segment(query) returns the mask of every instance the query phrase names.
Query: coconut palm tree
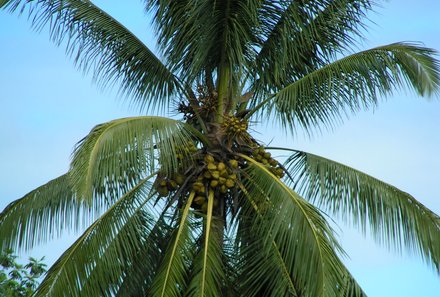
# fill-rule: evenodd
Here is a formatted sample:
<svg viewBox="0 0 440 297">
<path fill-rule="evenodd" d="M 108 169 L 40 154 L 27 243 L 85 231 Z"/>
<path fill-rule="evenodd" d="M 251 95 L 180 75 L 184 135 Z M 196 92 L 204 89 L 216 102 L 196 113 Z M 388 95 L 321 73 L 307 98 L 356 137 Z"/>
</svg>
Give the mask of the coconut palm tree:
<svg viewBox="0 0 440 297">
<path fill-rule="evenodd" d="M 75 148 L 69 171 L 8 205 L 0 215 L 1 246 L 25 249 L 60 235 L 66 229 L 88 228 L 61 256 L 51 268 L 36 292 L 36 296 L 310 296 L 366 296 L 340 259 L 344 253 L 329 222 L 329 216 L 343 216 L 348 223 L 370 233 L 385 245 L 414 252 L 440 272 L 440 218 L 409 194 L 359 171 L 328 159 L 299 150 L 266 146 L 252 135 L 255 123 L 270 121 L 291 135 L 301 130 L 311 134 L 339 123 L 348 114 L 378 105 L 378 99 L 400 88 L 411 88 L 424 97 L 439 92 L 439 66 L 434 51 L 416 44 L 397 43 L 353 53 L 353 41 L 363 33 L 365 16 L 375 1 L 363 0 L 300 0 L 145 1 L 145 9 L 153 21 L 162 58 L 158 57 L 140 40 L 112 17 L 87 0 L 0 0 L 0 8 L 27 14 L 36 28 L 49 27 L 52 41 L 65 46 L 79 68 L 91 72 L 102 86 L 119 85 L 121 91 L 144 111 L 142 116 L 118 119 L 97 125 Z M 282 163 L 271 156 L 272 150 L 283 150 L 290 156 Z M 164 110 L 176 112 L 180 117 L 168 118 L 152 115 Z"/>
</svg>

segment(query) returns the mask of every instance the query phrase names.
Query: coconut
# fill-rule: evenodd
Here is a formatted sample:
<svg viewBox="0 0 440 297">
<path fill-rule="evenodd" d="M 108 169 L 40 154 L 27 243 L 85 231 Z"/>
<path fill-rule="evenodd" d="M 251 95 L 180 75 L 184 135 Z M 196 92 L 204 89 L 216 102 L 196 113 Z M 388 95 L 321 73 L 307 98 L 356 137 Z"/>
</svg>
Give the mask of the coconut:
<svg viewBox="0 0 440 297">
<path fill-rule="evenodd" d="M 157 191 L 158 191 L 159 195 L 163 197 L 168 195 L 169 193 L 168 189 L 165 187 L 159 187 Z"/>
<path fill-rule="evenodd" d="M 213 188 L 215 188 L 219 183 L 219 181 L 217 180 L 211 180 L 210 182 L 210 186 Z"/>
<path fill-rule="evenodd" d="M 217 169 L 220 171 L 224 170 L 226 167 L 224 163 L 223 162 L 219 162 L 217 166 Z"/>
<path fill-rule="evenodd" d="M 206 200 L 204 196 L 196 196 L 193 201 L 195 204 L 200 205 L 204 204 L 205 200 Z"/>
<path fill-rule="evenodd" d="M 212 173 L 211 171 L 212 178 L 215 179 L 219 179 L 220 177 L 220 172 L 218 171 L 213 171 Z"/>
<path fill-rule="evenodd" d="M 217 166 L 213 163 L 208 163 L 207 167 L 209 171 L 210 170 L 217 170 Z"/>
<path fill-rule="evenodd" d="M 178 185 L 182 185 L 183 184 L 185 180 L 185 176 L 184 176 L 181 174 L 177 174 L 174 178 L 174 179 Z"/>
<path fill-rule="evenodd" d="M 177 183 L 173 180 L 169 180 L 168 184 L 167 185 L 168 189 L 171 191 L 175 190 L 177 187 Z"/>
<path fill-rule="evenodd" d="M 206 179 L 211 179 L 212 177 L 211 173 L 209 171 L 205 171 L 203 175 Z"/>
<path fill-rule="evenodd" d="M 213 156 L 208 154 L 204 156 L 206 157 L 204 158 L 205 162 L 210 163 L 214 163 L 215 160 Z"/>
<path fill-rule="evenodd" d="M 231 188 L 234 187 L 235 183 L 232 179 L 227 179 L 225 183 L 225 184 L 227 188 Z"/>
<path fill-rule="evenodd" d="M 229 165 L 230 163 L 231 167 L 236 169 L 237 167 L 238 169 L 238 161 L 233 159 L 231 160 L 229 160 Z"/>
</svg>

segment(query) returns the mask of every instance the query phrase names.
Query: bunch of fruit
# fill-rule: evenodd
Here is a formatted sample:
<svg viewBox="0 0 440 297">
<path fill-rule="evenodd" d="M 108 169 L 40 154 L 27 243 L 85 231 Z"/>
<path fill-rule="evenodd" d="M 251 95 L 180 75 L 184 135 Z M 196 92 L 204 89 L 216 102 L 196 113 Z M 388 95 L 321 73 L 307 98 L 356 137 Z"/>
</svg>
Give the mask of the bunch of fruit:
<svg viewBox="0 0 440 297">
<path fill-rule="evenodd" d="M 193 201 L 192 207 L 206 213 L 207 203 L 207 198 L 210 191 L 214 192 L 214 206 L 218 205 L 218 200 L 220 196 L 228 193 L 228 191 L 236 186 L 237 178 L 236 172 L 239 166 L 238 160 L 232 159 L 226 161 L 216 160 L 213 155 L 206 153 L 203 155 L 197 153 L 195 160 L 198 163 L 200 170 L 195 177 L 191 178 L 188 182 L 188 188 L 183 189 L 183 193 L 189 193 L 194 191 L 196 195 Z M 171 177 L 161 172 L 158 176 L 154 185 L 160 197 L 165 197 L 178 190 L 183 185 L 188 178 L 182 173 L 175 173 Z M 177 156 L 182 168 L 178 171 L 184 172 L 185 166 L 184 162 L 187 155 L 199 152 L 197 148 L 194 144 L 187 144 Z"/>
<path fill-rule="evenodd" d="M 261 146 L 256 148 L 252 151 L 252 157 L 257 161 L 267 166 L 270 171 L 276 176 L 281 179 L 284 175 L 284 169 L 279 165 L 278 161 L 277 161 L 271 157 L 271 153 L 267 152 L 264 148 L 264 147 Z"/>
<path fill-rule="evenodd" d="M 184 183 L 186 178 L 183 173 L 185 169 L 185 160 L 187 160 L 188 156 L 194 155 L 198 150 L 196 146 L 193 142 L 189 142 L 176 148 L 176 157 L 178 161 L 179 170 L 180 172 L 175 173 L 171 176 L 166 176 L 164 172 L 159 173 L 154 185 L 160 197 L 164 197 L 168 196 L 171 192 L 175 191 Z"/>
<path fill-rule="evenodd" d="M 209 91 L 209 88 L 207 86 L 199 85 L 197 88 L 197 96 L 195 100 L 199 104 L 192 105 L 186 101 L 180 102 L 177 109 L 179 113 L 183 114 L 183 118 L 187 123 L 198 126 L 196 113 L 205 120 L 207 120 L 215 113 L 218 94 L 214 91 Z"/>
<path fill-rule="evenodd" d="M 180 161 L 182 161 L 185 157 L 186 156 L 191 155 L 197 152 L 197 150 L 198 150 L 196 146 L 193 142 L 189 142 L 183 146 L 176 147 L 176 152 L 179 152 L 176 154 L 176 158 Z"/>
<path fill-rule="evenodd" d="M 207 203 L 207 191 L 213 191 L 216 193 L 226 194 L 231 189 L 235 187 L 237 179 L 237 175 L 233 172 L 238 168 L 238 161 L 233 159 L 229 160 L 226 165 L 223 161 L 216 161 L 212 155 L 206 154 L 204 158 L 205 167 L 194 183 L 192 184 L 192 188 L 196 193 L 193 203 L 193 207 L 196 209 L 201 209 L 202 211 L 206 211 Z M 218 204 L 217 198 L 215 198 L 214 205 Z"/>
<path fill-rule="evenodd" d="M 231 135 L 238 134 L 244 132 L 248 129 L 248 121 L 244 119 L 240 119 L 236 117 L 232 116 L 226 116 L 223 121 L 222 125 L 226 132 L 226 133 Z"/>
<path fill-rule="evenodd" d="M 171 191 L 172 192 L 178 189 L 178 187 L 182 185 L 183 184 L 185 180 L 185 176 L 181 174 L 178 173 L 173 176 L 169 178 L 164 176 L 159 175 L 156 180 L 155 185 L 157 191 L 160 197 L 165 197 L 169 195 Z"/>
<path fill-rule="evenodd" d="M 185 196 L 194 191 L 195 195 L 191 206 L 205 214 L 207 209 L 209 196 L 214 197 L 214 206 L 218 206 L 220 199 L 227 199 L 228 195 L 237 185 L 238 178 L 237 175 L 240 165 L 239 160 L 233 159 L 229 159 L 201 151 L 203 149 L 198 149 L 194 143 L 189 143 L 182 147 L 178 148 L 177 158 L 179 162 L 179 169 L 177 173 L 170 174 L 160 173 L 157 178 L 154 186 L 160 197 L 166 197 L 178 190 Z M 281 179 L 285 173 L 283 167 L 261 146 L 253 148 L 250 154 L 253 159 L 262 164 L 276 176 Z M 193 159 L 191 163 L 185 164 L 189 155 L 193 155 Z M 187 177 L 183 174 L 190 171 L 194 172 Z M 187 166 L 189 164 L 196 165 L 192 168 Z"/>
</svg>

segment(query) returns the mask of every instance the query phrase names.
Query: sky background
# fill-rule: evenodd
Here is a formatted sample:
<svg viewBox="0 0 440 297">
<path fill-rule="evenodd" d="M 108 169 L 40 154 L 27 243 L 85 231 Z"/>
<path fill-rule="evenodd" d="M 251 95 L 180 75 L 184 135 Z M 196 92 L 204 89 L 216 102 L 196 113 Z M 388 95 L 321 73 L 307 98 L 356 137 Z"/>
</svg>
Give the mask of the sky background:
<svg viewBox="0 0 440 297">
<path fill-rule="evenodd" d="M 91 77 L 76 70 L 71 60 L 65 55 L 64 48 L 59 48 L 50 42 L 47 30 L 39 33 L 32 30 L 25 16 L 18 17 L 0 10 L 0 209 L 35 188 L 67 171 L 73 146 L 97 124 L 116 118 L 140 114 L 117 98 L 116 90 L 99 90 L 92 82 Z M 302 149 L 346 164 L 388 182 L 413 195 L 436 213 L 440 214 L 440 98 L 429 100 L 418 98 L 413 93 L 402 91 L 382 102 L 377 109 L 356 114 L 332 131 L 325 132 L 311 139 L 301 134 L 294 137 L 280 134 L 270 126 L 258 128 L 255 137 L 267 143 Z M 440 297 L 440 277 L 416 256 L 405 253 L 400 255 L 379 247 L 369 238 L 364 238 L 355 231 L 341 225 L 340 234 L 341 241 L 350 257 L 345 262 L 368 295 L 374 297 L 390 296 L 411 297 L 417 296 Z M 421 41 L 425 46 L 440 50 L 440 0 L 405 1 L 401 0 L 392 0 L 381 3 L 370 16 L 372 21 L 362 48 L 368 48 L 400 41 Z M 102 7 L 140 37 L 146 43 L 153 48 L 153 36 L 139 1 L 95 1 Z M 22 257 L 33 256 L 39 257 L 46 256 L 46 263 L 51 264 L 75 240 L 75 234 L 67 234 L 61 238 L 22 254 Z"/>
</svg>

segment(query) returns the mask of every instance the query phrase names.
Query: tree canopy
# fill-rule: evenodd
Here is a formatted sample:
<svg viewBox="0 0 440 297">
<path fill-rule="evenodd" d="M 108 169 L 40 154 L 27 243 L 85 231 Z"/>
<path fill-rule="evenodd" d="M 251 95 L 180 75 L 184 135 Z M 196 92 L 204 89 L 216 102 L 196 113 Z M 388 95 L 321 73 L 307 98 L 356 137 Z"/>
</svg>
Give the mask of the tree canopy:
<svg viewBox="0 0 440 297">
<path fill-rule="evenodd" d="M 34 292 L 38 284 L 40 279 L 46 271 L 46 264 L 43 263 L 44 257 L 39 260 L 34 258 L 30 257 L 28 263 L 24 265 L 18 263 L 16 259 L 17 257 L 11 249 L 3 250 L 0 256 L 0 294 L 4 297 L 30 297 Z"/>
<path fill-rule="evenodd" d="M 362 34 L 366 14 L 372 9 L 373 1 L 362 0 L 308 1 L 145 1 L 145 8 L 155 27 L 161 56 L 156 56 L 148 47 L 121 24 L 90 1 L 57 0 L 36 1 L 0 0 L 0 7 L 28 14 L 36 28 L 48 26 L 54 43 L 65 45 L 79 68 L 91 72 L 102 86 L 118 85 L 123 93 L 142 109 L 142 115 L 99 124 L 75 147 L 69 171 L 10 204 L 0 215 L 2 247 L 29 248 L 85 223 L 90 226 L 49 270 L 35 296 L 366 296 L 341 261 L 344 252 L 327 217 L 345 215 L 349 224 L 371 232 L 373 237 L 389 246 L 414 252 L 435 269 L 440 270 L 440 218 L 409 194 L 359 171 L 322 157 L 290 148 L 271 148 L 254 137 L 252 129 L 255 121 L 274 123 L 292 136 L 298 129 L 310 133 L 325 127 L 332 127 L 348 114 L 376 106 L 379 98 L 399 88 L 410 88 L 422 96 L 434 96 L 439 90 L 439 71 L 435 51 L 415 43 L 394 43 L 356 53 L 352 49 L 354 39 Z M 273 158 L 271 151 L 281 149 L 290 154 L 284 163 Z M 180 119 L 154 116 L 160 110 L 175 111 Z"/>
</svg>

